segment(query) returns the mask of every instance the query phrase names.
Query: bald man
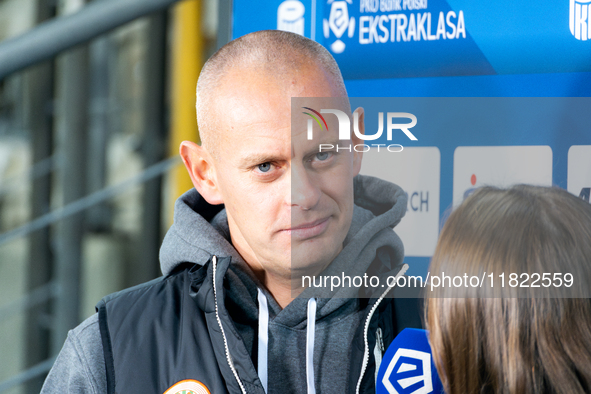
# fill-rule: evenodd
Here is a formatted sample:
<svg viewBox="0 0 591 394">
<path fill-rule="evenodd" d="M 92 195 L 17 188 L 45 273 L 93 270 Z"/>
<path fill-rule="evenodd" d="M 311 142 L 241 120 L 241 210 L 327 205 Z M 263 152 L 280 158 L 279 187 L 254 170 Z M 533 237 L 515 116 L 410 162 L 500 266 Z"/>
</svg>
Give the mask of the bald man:
<svg viewBox="0 0 591 394">
<path fill-rule="evenodd" d="M 312 289 L 302 284 L 301 275 L 321 275 L 328 272 L 381 272 L 392 276 L 402 274 L 403 245 L 392 229 L 406 212 L 406 198 L 398 186 L 373 178 L 358 176 L 363 156 L 354 150 L 318 151 L 319 144 L 336 139 L 336 119 L 329 119 L 327 132 L 308 139 L 305 118 L 292 118 L 292 97 L 328 98 L 323 103 L 338 106 L 351 116 L 343 79 L 334 59 L 321 45 L 296 34 L 277 31 L 262 31 L 243 36 L 226 45 L 210 58 L 202 69 L 197 88 L 197 115 L 202 145 L 185 140 L 179 150 L 195 188 L 180 197 L 175 206 L 174 224 L 167 233 L 160 254 L 163 277 L 104 298 L 97 306 L 97 313 L 71 332 L 45 383 L 42 393 L 352 393 L 374 393 L 376 371 L 386 347 L 403 327 L 421 327 L 417 309 L 404 307 L 400 300 L 384 297 L 392 289 L 388 287 L 366 299 L 334 292 L 320 299 Z M 349 144 L 362 143 L 353 133 Z M 363 108 L 356 111 L 362 121 Z"/>
</svg>

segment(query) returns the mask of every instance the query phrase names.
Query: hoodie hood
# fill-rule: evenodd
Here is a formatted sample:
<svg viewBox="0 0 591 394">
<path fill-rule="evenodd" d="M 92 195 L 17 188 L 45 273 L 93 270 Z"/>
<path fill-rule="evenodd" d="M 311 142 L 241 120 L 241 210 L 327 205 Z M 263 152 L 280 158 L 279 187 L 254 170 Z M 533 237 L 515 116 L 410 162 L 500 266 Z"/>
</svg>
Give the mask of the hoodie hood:
<svg viewBox="0 0 591 394">
<path fill-rule="evenodd" d="M 245 263 L 241 257 L 231 244 L 226 212 L 221 205 L 214 206 L 206 202 L 195 189 L 191 189 L 176 200 L 174 211 L 174 222 L 164 238 L 160 251 L 160 262 L 163 275 L 169 275 L 180 263 L 189 262 L 202 265 L 210 259 L 213 254 L 219 257 L 231 257 L 234 262 Z"/>
</svg>

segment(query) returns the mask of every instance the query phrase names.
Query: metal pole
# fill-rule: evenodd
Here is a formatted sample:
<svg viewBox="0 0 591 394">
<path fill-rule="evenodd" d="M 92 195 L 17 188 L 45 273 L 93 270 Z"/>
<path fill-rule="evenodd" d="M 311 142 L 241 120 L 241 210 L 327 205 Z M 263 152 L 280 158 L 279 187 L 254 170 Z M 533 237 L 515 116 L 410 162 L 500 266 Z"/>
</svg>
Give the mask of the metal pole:
<svg viewBox="0 0 591 394">
<path fill-rule="evenodd" d="M 51 109 L 53 94 L 53 64 L 49 63 L 38 66 L 30 75 L 30 82 L 31 90 L 29 94 L 33 158 L 37 162 L 51 157 L 53 144 L 53 118 Z M 43 316 L 49 316 L 49 299 L 29 310 L 26 315 L 26 339 L 25 344 L 26 366 L 33 366 L 46 359 L 49 355 L 49 333 L 50 328 L 43 324 Z M 27 289 L 29 293 L 51 281 L 52 253 L 50 241 L 50 229 L 46 227 L 31 234 L 30 240 Z M 31 179 L 32 187 L 31 192 L 32 218 L 38 218 L 50 212 L 51 178 L 51 172 L 35 179 Z M 41 377 L 30 382 L 27 386 L 27 392 L 39 392 L 43 381 Z"/>
<path fill-rule="evenodd" d="M 33 162 L 37 163 L 50 159 L 53 153 L 53 129 L 54 61 L 47 61 L 31 70 L 29 77 L 29 86 L 30 126 L 32 138 Z M 50 301 L 49 297 L 37 305 L 31 307 L 26 314 L 25 367 L 32 367 L 45 360 L 49 357 L 50 347 L 50 327 L 46 324 L 42 324 L 48 320 L 43 318 L 50 315 Z M 51 279 L 51 275 L 53 255 L 50 240 L 50 228 L 46 227 L 31 234 L 30 239 L 27 288 L 30 294 L 47 286 Z M 32 218 L 38 218 L 50 212 L 51 186 L 51 171 L 37 178 L 31 178 L 32 185 L 31 194 Z M 37 7 L 37 18 L 40 23 L 55 16 L 55 7 L 46 0 L 39 0 Z M 26 392 L 40 392 L 44 379 L 42 375 L 32 378 L 26 385 Z"/>
<path fill-rule="evenodd" d="M 147 42 L 145 83 L 146 89 L 144 107 L 144 126 L 145 134 L 143 139 L 142 152 L 145 167 L 150 166 L 162 160 L 166 152 L 165 145 L 166 134 L 164 101 L 165 93 L 166 31 L 167 13 L 161 12 L 151 16 L 148 24 Z M 130 261 L 129 280 L 135 283 L 140 283 L 158 277 L 160 272 L 159 257 L 159 249 L 161 242 L 162 177 L 160 176 L 144 183 L 142 202 L 142 233 L 138 244 L 139 248 L 137 258 Z"/>
<path fill-rule="evenodd" d="M 39 62 L 52 58 L 59 53 L 107 32 L 139 17 L 140 17 L 166 8 L 178 0 L 106 0 L 90 3 L 74 14 L 53 19 L 20 36 L 5 41 L 0 44 L 0 80 L 14 72 Z"/>
<path fill-rule="evenodd" d="M 88 175 L 87 180 L 88 192 L 92 193 L 105 188 L 107 164 L 106 160 L 109 131 L 109 108 L 110 42 L 110 37 L 102 36 L 95 40 L 89 45 L 90 57 L 90 105 L 89 128 L 89 142 L 87 151 Z M 103 202 L 89 209 L 86 217 L 89 231 L 96 232 L 109 232 L 112 215 L 108 202 Z"/>
<path fill-rule="evenodd" d="M 88 91 L 88 47 L 80 47 L 64 54 L 60 62 L 60 116 L 62 124 L 60 147 L 63 152 L 64 164 L 61 173 L 61 186 L 64 205 L 82 198 L 86 193 L 86 163 L 87 133 Z M 84 228 L 84 213 L 79 213 L 63 220 L 58 227 L 55 279 L 59 289 L 59 294 L 54 305 L 54 330 L 52 340 L 52 354 L 57 354 L 65 341 L 68 330 L 74 328 L 79 322 L 81 251 Z"/>
</svg>

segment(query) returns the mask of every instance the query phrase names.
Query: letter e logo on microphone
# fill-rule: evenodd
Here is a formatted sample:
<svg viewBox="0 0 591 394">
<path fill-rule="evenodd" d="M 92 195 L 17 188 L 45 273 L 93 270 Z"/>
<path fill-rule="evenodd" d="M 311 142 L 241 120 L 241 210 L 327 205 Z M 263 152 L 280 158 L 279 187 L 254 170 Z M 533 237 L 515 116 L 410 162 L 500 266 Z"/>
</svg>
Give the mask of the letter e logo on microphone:
<svg viewBox="0 0 591 394">
<path fill-rule="evenodd" d="M 388 347 L 382 359 L 378 370 L 376 382 L 376 394 L 442 394 L 444 391 L 432 358 L 426 330 L 406 328 L 400 332 Z"/>
<path fill-rule="evenodd" d="M 428 353 L 410 349 L 399 348 L 389 364 L 383 377 L 382 382 L 390 394 L 427 394 L 433 391 L 431 376 L 431 355 Z"/>
</svg>

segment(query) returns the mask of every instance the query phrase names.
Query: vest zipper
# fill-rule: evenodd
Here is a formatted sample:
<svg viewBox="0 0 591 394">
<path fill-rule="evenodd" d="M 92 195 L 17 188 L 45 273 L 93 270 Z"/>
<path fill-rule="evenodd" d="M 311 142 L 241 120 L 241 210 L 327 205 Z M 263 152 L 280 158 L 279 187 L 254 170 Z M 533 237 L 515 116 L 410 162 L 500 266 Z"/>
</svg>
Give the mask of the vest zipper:
<svg viewBox="0 0 591 394">
<path fill-rule="evenodd" d="M 384 352 L 385 352 L 383 340 L 383 337 L 382 330 L 379 326 L 376 330 L 376 343 L 374 349 L 374 357 L 376 366 L 375 371 L 375 375 L 376 383 L 377 385 L 377 379 L 379 367 L 380 367 Z"/>
<path fill-rule="evenodd" d="M 366 319 L 364 327 L 364 353 L 362 367 L 359 379 L 357 383 L 356 394 L 359 394 L 360 392 L 361 383 L 369 361 L 369 351 L 368 334 L 370 321 L 378 307 L 381 302 L 394 286 L 392 285 L 387 288 L 372 307 Z M 394 285 L 396 282 L 397 278 L 401 276 L 406 272 L 409 267 L 408 264 L 404 264 L 399 272 L 395 275 Z"/>
<path fill-rule="evenodd" d="M 246 394 L 246 391 L 239 377 L 232 360 L 229 351 L 226 335 L 219 316 L 217 297 L 216 284 L 217 258 L 215 255 L 212 257 L 213 269 L 213 283 L 214 297 L 215 307 L 216 319 L 221 331 L 223 337 L 224 343 L 225 353 L 226 359 L 238 383 L 242 393 Z"/>
</svg>

